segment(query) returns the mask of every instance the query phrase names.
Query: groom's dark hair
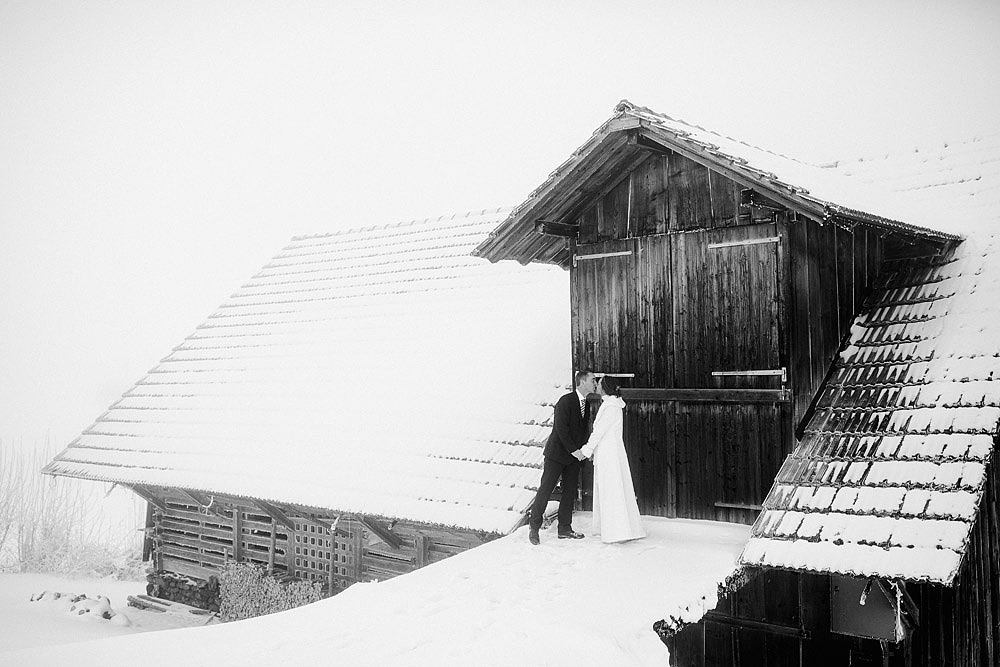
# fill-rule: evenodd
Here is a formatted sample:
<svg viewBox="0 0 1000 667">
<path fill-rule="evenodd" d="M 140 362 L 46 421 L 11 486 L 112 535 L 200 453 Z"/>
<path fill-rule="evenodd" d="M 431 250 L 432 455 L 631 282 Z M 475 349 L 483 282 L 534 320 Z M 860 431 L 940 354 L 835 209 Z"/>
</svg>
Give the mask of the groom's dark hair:
<svg viewBox="0 0 1000 667">
<path fill-rule="evenodd" d="M 578 387 L 583 380 L 589 375 L 594 374 L 589 370 L 582 370 L 575 373 L 574 383 L 574 387 Z"/>
</svg>

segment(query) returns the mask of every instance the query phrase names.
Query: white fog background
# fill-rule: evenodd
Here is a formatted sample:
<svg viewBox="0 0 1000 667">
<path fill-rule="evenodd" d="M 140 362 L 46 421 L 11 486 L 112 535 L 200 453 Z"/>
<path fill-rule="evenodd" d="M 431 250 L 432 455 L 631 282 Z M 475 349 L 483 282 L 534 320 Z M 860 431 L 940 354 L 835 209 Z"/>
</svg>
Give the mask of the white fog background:
<svg viewBox="0 0 1000 667">
<path fill-rule="evenodd" d="M 996 131 L 1000 94 L 1000 10 L 993 2 L 754 2 L 84 2 L 0 1 L 0 442 L 60 448 L 85 428 L 293 236 L 518 204 L 604 121 L 621 98 L 795 157 L 826 161 Z"/>
</svg>

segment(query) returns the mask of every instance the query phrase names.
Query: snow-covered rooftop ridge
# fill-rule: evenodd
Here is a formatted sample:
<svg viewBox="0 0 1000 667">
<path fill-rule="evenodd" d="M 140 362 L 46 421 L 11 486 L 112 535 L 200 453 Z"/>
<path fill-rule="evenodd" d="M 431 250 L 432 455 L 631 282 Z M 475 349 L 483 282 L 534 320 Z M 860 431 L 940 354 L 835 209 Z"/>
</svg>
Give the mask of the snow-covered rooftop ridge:
<svg viewBox="0 0 1000 667">
<path fill-rule="evenodd" d="M 670 132 L 686 143 L 694 143 L 718 159 L 730 162 L 735 169 L 757 175 L 761 181 L 833 210 L 864 214 L 891 226 L 899 222 L 917 232 L 923 230 L 964 237 L 971 227 L 992 226 L 1000 222 L 1000 209 L 996 208 L 1000 178 L 1000 134 L 986 135 L 908 152 L 891 153 L 881 160 L 851 160 L 823 166 L 806 163 L 623 101 L 616 108 L 616 115 L 642 119 Z M 908 187 L 901 187 L 898 180 L 903 173 L 912 179 Z M 963 185 L 967 187 L 935 190 L 934 185 Z M 970 207 L 969 197 L 988 200 L 988 207 L 981 201 Z"/>
<path fill-rule="evenodd" d="M 674 127 L 675 131 L 700 142 L 705 148 L 715 151 L 722 151 L 722 145 L 739 145 L 750 151 L 772 155 L 777 158 L 805 165 L 815 166 L 797 159 L 703 127 L 699 125 L 661 113 L 645 107 L 635 105 L 627 100 L 622 100 L 615 108 L 616 113 L 628 113 L 637 117 L 643 117 L 661 124 L 669 124 Z M 706 139 L 715 137 L 715 142 Z"/>
<path fill-rule="evenodd" d="M 504 214 L 503 210 L 311 237 L 297 237 L 229 298 L 48 466 L 49 473 L 134 484 L 167 486 L 501 533 L 518 524 L 537 484 L 543 444 L 551 427 L 551 406 L 570 378 L 567 340 L 552 332 L 568 332 L 567 275 L 556 267 L 495 265 L 468 255 Z"/>
<path fill-rule="evenodd" d="M 1000 234 L 979 232 L 944 257 L 932 261 L 925 258 L 888 262 L 877 288 L 853 323 L 851 333 L 820 396 L 804 437 L 780 470 L 741 559 L 748 564 L 865 576 L 880 576 L 952 584 L 961 565 L 987 484 L 1000 415 L 1000 253 Z"/>
<path fill-rule="evenodd" d="M 580 512 L 573 526 L 589 535 L 584 540 L 556 540 L 555 528 L 542 532 L 541 546 L 530 546 L 524 529 L 405 575 L 377 583 L 360 583 L 329 599 L 289 611 L 240 622 L 173 631 L 149 633 L 62 647 L 50 647 L 0 654 L 16 665 L 90 664 L 90 658 L 108 665 L 127 664 L 140 654 L 145 665 L 174 665 L 195 654 L 203 664 L 326 664 L 332 660 L 346 664 L 463 665 L 510 667 L 525 665 L 666 665 L 670 656 L 651 626 L 665 617 L 693 623 L 716 605 L 718 586 L 734 573 L 736 557 L 747 536 L 747 526 L 715 522 L 642 517 L 649 537 L 638 541 L 606 545 L 590 533 L 590 514 Z"/>
<path fill-rule="evenodd" d="M 498 207 L 491 209 L 484 209 L 404 221 L 382 225 L 373 225 L 351 228 L 330 232 L 297 235 L 292 237 L 291 242 L 342 236 L 365 235 L 375 232 L 392 233 L 398 230 L 405 231 L 406 227 L 417 228 L 425 228 L 440 223 L 456 222 L 455 226 L 462 226 L 484 218 L 494 223 L 497 218 L 501 219 L 512 210 L 508 207 Z"/>
</svg>

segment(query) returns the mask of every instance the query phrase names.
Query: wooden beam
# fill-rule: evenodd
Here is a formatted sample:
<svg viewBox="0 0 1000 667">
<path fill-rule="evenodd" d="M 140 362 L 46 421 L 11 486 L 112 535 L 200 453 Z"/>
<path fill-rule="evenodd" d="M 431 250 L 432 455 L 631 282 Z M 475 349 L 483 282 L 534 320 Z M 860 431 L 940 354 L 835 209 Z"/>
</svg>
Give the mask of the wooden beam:
<svg viewBox="0 0 1000 667">
<path fill-rule="evenodd" d="M 577 160 L 573 167 L 561 173 L 550 182 L 544 192 L 537 197 L 530 208 L 530 215 L 540 214 L 553 219 L 570 219 L 575 216 L 564 214 L 580 199 L 591 200 L 600 192 L 600 188 L 608 185 L 607 180 L 622 172 L 621 166 L 625 158 L 636 151 L 634 147 L 629 146 L 625 134 L 611 134 L 602 140 L 599 151 L 591 151 Z M 646 155 L 640 155 L 644 160 Z"/>
<path fill-rule="evenodd" d="M 225 517 L 216 505 L 214 497 L 210 499 L 201 493 L 196 491 L 185 489 L 178 489 L 181 493 L 185 495 L 198 505 L 204 510 L 220 518 L 229 519 Z"/>
<path fill-rule="evenodd" d="M 402 543 L 399 537 L 388 527 L 383 525 L 378 521 L 370 517 L 362 516 L 358 518 L 362 524 L 395 550 L 397 550 L 401 547 Z"/>
<path fill-rule="evenodd" d="M 236 562 L 241 562 L 243 558 L 242 539 L 242 513 L 237 506 L 233 511 L 233 560 Z"/>
<path fill-rule="evenodd" d="M 152 491 L 145 487 L 140 485 L 128 485 L 131 490 L 151 504 L 164 512 L 168 512 L 169 511 L 164 501 L 160 499 L 152 493 Z"/>
<path fill-rule="evenodd" d="M 147 502 L 147 507 L 144 531 L 144 535 L 142 553 L 142 562 L 148 562 L 152 554 L 154 541 L 153 537 L 156 527 L 152 509 L 153 505 Z"/>
<path fill-rule="evenodd" d="M 424 567 L 428 562 L 428 538 L 423 534 L 418 532 L 415 537 L 415 550 L 416 554 L 415 561 L 416 568 Z"/>
<path fill-rule="evenodd" d="M 791 401 L 791 391 L 779 389 L 727 389 L 705 388 L 621 388 L 621 398 L 628 400 L 695 402 L 733 403 L 785 403 Z"/>
<path fill-rule="evenodd" d="M 711 610 L 706 613 L 702 620 L 730 626 L 764 631 L 769 633 L 806 639 L 810 637 L 810 632 L 802 628 L 761 621 L 756 621 L 748 619 L 730 617 Z"/>
<path fill-rule="evenodd" d="M 718 508 L 729 509 L 734 509 L 754 511 L 762 511 L 762 505 L 756 504 L 726 503 L 728 502 L 715 502 L 714 506 Z"/>
<path fill-rule="evenodd" d="M 574 193 L 574 197 L 563 202 L 559 206 L 548 209 L 551 215 L 554 215 L 561 219 L 577 219 L 586 208 L 602 199 L 625 180 L 629 178 L 632 172 L 649 159 L 648 153 L 641 151 L 636 151 L 632 157 L 625 160 L 612 172 L 607 176 L 603 186 L 598 188 L 581 188 Z"/>
<path fill-rule="evenodd" d="M 579 225 L 561 222 L 538 220 L 535 224 L 534 231 L 542 235 L 572 238 L 577 238 L 579 234 Z"/>
<path fill-rule="evenodd" d="M 258 508 L 273 519 L 284 526 L 288 529 L 294 531 L 295 527 L 294 522 L 281 510 L 275 506 L 265 501 L 255 499 L 253 502 Z"/>
<path fill-rule="evenodd" d="M 267 571 L 268 575 L 272 575 L 274 571 L 274 567 L 276 543 L 276 531 L 275 520 L 272 518 L 270 529 L 270 537 L 268 553 L 268 569 Z M 289 539 L 289 543 L 291 543 L 292 539 Z"/>
</svg>

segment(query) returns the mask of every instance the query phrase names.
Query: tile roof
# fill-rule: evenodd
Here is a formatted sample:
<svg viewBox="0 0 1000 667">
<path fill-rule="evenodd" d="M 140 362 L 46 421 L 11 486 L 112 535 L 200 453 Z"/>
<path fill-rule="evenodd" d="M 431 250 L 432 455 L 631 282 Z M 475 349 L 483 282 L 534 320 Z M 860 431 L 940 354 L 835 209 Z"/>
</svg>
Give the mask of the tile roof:
<svg viewBox="0 0 1000 667">
<path fill-rule="evenodd" d="M 493 265 L 468 254 L 507 212 L 500 210 L 295 238 L 44 469 L 47 473 L 99 480 L 178 487 L 494 532 L 511 530 L 532 498 L 541 463 L 541 447 L 550 429 L 551 405 L 570 377 L 567 275 L 553 266 Z"/>
<path fill-rule="evenodd" d="M 958 572 L 982 498 L 1000 416 L 1000 226 L 1000 135 L 880 157 L 839 163 L 830 167 L 850 177 L 905 194 L 929 210 L 951 211 L 936 226 L 961 232 L 968 238 L 941 257 L 887 261 L 877 287 L 853 323 L 850 336 L 821 392 L 804 436 L 778 474 L 740 560 L 746 564 L 864 576 L 880 576 L 952 584 Z"/>
</svg>

